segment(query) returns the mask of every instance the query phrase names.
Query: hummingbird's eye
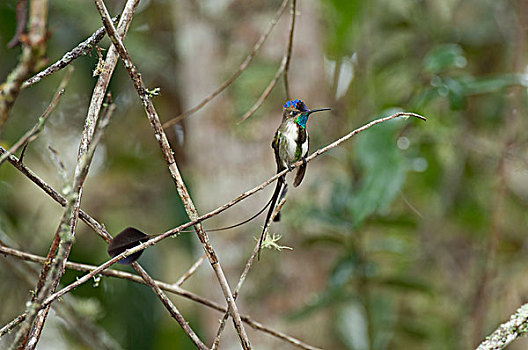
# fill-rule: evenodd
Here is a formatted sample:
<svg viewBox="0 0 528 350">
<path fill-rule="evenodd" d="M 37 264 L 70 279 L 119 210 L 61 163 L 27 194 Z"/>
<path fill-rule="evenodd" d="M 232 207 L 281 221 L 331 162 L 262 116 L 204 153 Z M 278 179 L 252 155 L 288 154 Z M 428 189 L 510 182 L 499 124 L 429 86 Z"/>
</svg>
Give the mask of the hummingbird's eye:
<svg viewBox="0 0 528 350">
<path fill-rule="evenodd" d="M 289 113 L 291 117 L 292 116 L 293 116 L 297 113 L 294 111 L 292 111 Z"/>
</svg>

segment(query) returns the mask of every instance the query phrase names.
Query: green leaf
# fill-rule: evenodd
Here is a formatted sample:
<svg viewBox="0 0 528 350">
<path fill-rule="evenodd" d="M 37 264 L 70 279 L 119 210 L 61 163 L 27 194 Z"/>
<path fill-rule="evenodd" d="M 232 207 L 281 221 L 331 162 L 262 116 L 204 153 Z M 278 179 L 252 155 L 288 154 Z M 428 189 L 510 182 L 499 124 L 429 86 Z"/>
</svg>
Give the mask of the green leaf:
<svg viewBox="0 0 528 350">
<path fill-rule="evenodd" d="M 402 128 L 401 120 L 393 120 L 370 129 L 365 133 L 360 135 L 355 149 L 359 165 L 361 169 L 362 177 L 359 188 L 355 192 L 351 200 L 352 213 L 354 224 L 359 225 L 370 215 L 387 210 L 390 205 L 403 186 L 407 169 L 404 158 L 397 146 L 395 141 L 396 131 Z"/>
<path fill-rule="evenodd" d="M 428 52 L 424 59 L 424 67 L 425 71 L 433 74 L 437 74 L 445 71 L 451 68 L 462 68 L 466 65 L 467 61 L 460 46 L 456 44 L 445 44 L 436 46 Z"/>
</svg>

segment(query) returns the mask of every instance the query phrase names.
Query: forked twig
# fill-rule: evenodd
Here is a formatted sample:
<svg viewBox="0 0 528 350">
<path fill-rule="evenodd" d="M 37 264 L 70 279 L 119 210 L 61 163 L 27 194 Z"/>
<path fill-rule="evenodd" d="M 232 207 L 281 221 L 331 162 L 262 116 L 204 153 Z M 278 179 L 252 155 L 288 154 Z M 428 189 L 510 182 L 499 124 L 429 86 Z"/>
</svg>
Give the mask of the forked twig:
<svg viewBox="0 0 528 350">
<path fill-rule="evenodd" d="M 85 55 L 89 52 L 104 38 L 106 31 L 104 27 L 102 27 L 97 30 L 88 38 L 82 42 L 78 44 L 75 48 L 68 52 L 63 55 L 62 58 L 57 61 L 43 70 L 25 81 L 24 82 L 21 87 L 23 89 L 28 87 L 40 81 L 44 78 L 51 75 L 56 72 L 64 68 L 69 65 L 72 61 L 81 56 Z M 113 20 L 116 21 L 119 17 L 114 17 Z"/>
</svg>

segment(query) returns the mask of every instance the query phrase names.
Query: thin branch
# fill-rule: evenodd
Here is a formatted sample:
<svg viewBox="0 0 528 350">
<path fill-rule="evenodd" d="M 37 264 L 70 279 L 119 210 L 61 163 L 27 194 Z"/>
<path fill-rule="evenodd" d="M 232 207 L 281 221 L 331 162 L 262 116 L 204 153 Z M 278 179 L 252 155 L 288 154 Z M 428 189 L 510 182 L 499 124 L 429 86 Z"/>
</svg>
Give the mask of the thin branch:
<svg viewBox="0 0 528 350">
<path fill-rule="evenodd" d="M 25 81 L 20 88 L 24 89 L 40 81 L 44 78 L 64 68 L 68 65 L 74 60 L 79 57 L 85 55 L 89 52 L 104 38 L 106 31 L 104 27 L 102 27 L 97 30 L 88 38 L 84 41 L 78 44 L 75 48 L 68 52 L 63 55 L 61 59 Z M 118 17 L 114 17 L 113 20 L 116 21 Z"/>
<path fill-rule="evenodd" d="M 204 252 L 197 261 L 179 278 L 177 282 L 174 283 L 175 286 L 181 286 L 188 278 L 192 276 L 192 275 L 197 269 L 205 260 L 207 256 Z"/>
<path fill-rule="evenodd" d="M 8 155 L 15 153 L 19 148 L 28 144 L 34 140 L 42 130 L 47 119 L 58 103 L 63 94 L 64 94 L 65 88 L 69 81 L 73 68 L 68 70 L 65 76 L 60 83 L 58 88 L 53 97 L 52 100 L 42 115 L 38 119 L 37 123 L 20 138 L 9 150 L 0 157 L 0 165 L 7 159 Z"/>
<path fill-rule="evenodd" d="M 198 349 L 203 350 L 207 350 L 208 348 L 201 340 L 192 329 L 176 307 L 169 299 L 166 294 L 162 292 L 161 288 L 157 285 L 155 280 L 151 277 L 148 274 L 137 262 L 133 262 L 132 266 L 136 272 L 140 275 L 144 282 L 152 288 L 158 297 L 174 319 L 176 319 L 186 334 L 190 337 L 192 342 L 196 345 Z"/>
<path fill-rule="evenodd" d="M 477 350 L 496 350 L 503 349 L 513 342 L 515 339 L 528 333 L 528 304 L 523 304 L 510 318 L 510 320 L 502 324 L 477 347 Z"/>
<path fill-rule="evenodd" d="M 10 332 L 24 320 L 26 316 L 26 314 L 25 313 L 18 316 L 14 319 L 8 323 L 3 327 L 0 330 L 0 338 L 6 334 Z"/>
<path fill-rule="evenodd" d="M 292 0 L 291 13 L 291 17 L 289 33 L 289 38 L 287 51 L 286 62 L 284 72 L 284 79 L 286 98 L 288 100 L 290 100 L 290 94 L 288 80 L 288 75 L 291 58 L 292 53 L 293 41 L 293 37 L 295 25 L 296 15 L 296 0 Z"/>
<path fill-rule="evenodd" d="M 63 207 L 66 205 L 66 199 L 59 193 L 50 186 L 39 177 L 30 169 L 23 164 L 18 158 L 12 155 L 8 155 L 7 161 L 23 174 Z M 79 215 L 80 218 L 91 228 L 97 233 L 108 243 L 113 238 L 106 230 L 103 225 L 100 224 L 81 209 Z M 6 150 L 0 146 L 0 155 L 6 154 Z"/>
<path fill-rule="evenodd" d="M 241 275 L 238 283 L 234 291 L 233 297 L 236 299 L 238 296 L 244 282 L 251 268 L 253 263 L 261 248 L 260 245 L 260 238 L 256 244 L 252 253 L 249 258 Z M 226 311 L 221 321 L 214 340 L 211 349 L 212 350 L 218 349 L 219 344 L 222 333 L 225 327 L 225 323 L 229 315 Z M 269 222 L 273 222 L 276 216 L 284 204 L 287 199 L 283 198 L 282 199 L 275 208 L 270 218 Z M 268 225 L 265 230 L 263 234 L 267 234 Z"/>
<path fill-rule="evenodd" d="M 45 52 L 46 31 L 47 17 L 47 0 L 35 0 L 30 2 L 29 17 L 29 31 L 26 39 L 23 43 L 22 53 L 18 64 L 8 76 L 5 82 L 0 85 L 0 136 L 7 120 L 8 120 L 11 109 L 15 102 L 20 92 L 22 83 L 33 71 L 40 62 Z"/>
<path fill-rule="evenodd" d="M 261 95 L 255 103 L 241 118 L 237 123 L 237 125 L 241 123 L 253 115 L 256 111 L 263 103 L 269 95 L 283 73 L 285 69 L 287 61 L 287 56 L 285 55 L 282 60 L 281 64 L 274 77 L 265 89 Z"/>
<path fill-rule="evenodd" d="M 293 0 L 292 3 L 291 17 L 289 33 L 289 38 L 286 52 L 284 55 L 280 65 L 275 75 L 263 92 L 252 107 L 243 115 L 237 123 L 237 125 L 241 123 L 253 115 L 260 107 L 269 95 L 277 83 L 282 74 L 284 74 L 284 79 L 287 99 L 289 100 L 290 96 L 288 83 L 288 79 L 287 75 L 291 59 L 293 42 L 293 34 L 295 25 L 296 11 L 296 0 Z"/>
<path fill-rule="evenodd" d="M 143 82 L 142 78 L 119 37 L 116 32 L 105 5 L 102 0 L 94 0 L 108 34 L 118 51 L 122 61 L 129 74 L 132 81 L 144 106 L 145 110 L 170 171 L 172 179 L 174 181 L 187 213 L 191 219 L 196 219 L 199 215 L 186 188 L 174 158 L 173 153 L 156 111 L 150 97 L 151 97 Z M 239 312 L 234 300 L 227 280 L 214 250 L 210 243 L 207 235 L 203 229 L 202 225 L 198 223 L 195 227 L 196 232 L 218 280 L 227 303 L 241 344 L 244 350 L 251 349 L 250 343 L 241 320 Z"/>
<path fill-rule="evenodd" d="M 283 0 L 283 1 L 269 25 L 267 29 L 258 40 L 251 51 L 241 64 L 235 73 L 221 84 L 216 90 L 206 97 L 195 106 L 163 124 L 163 128 L 167 128 L 177 123 L 186 117 L 198 111 L 235 81 L 238 77 L 249 65 L 265 41 L 268 37 L 282 15 L 289 0 Z"/>
<path fill-rule="evenodd" d="M 154 282 L 160 289 L 180 296 L 198 303 L 223 313 L 227 312 L 226 308 L 220 305 L 184 289 L 174 284 L 166 283 L 162 281 L 154 280 Z M 254 320 L 248 316 L 242 315 L 242 320 L 253 328 L 276 337 L 304 349 L 317 349 L 295 338 L 269 328 Z M 43 264 L 47 260 L 43 257 L 28 253 L 15 249 L 0 245 L 0 253 L 6 255 L 12 256 L 23 260 Z M 101 275 L 133 281 L 133 282 L 147 285 L 146 281 L 141 277 L 124 271 L 111 269 L 106 269 L 100 273 Z M 93 271 L 96 267 L 92 265 L 72 262 L 68 261 L 65 268 L 81 271 Z M 19 316 L 5 326 L 0 331 L 0 338 L 7 332 L 15 327 L 25 316 L 25 314 Z"/>
</svg>

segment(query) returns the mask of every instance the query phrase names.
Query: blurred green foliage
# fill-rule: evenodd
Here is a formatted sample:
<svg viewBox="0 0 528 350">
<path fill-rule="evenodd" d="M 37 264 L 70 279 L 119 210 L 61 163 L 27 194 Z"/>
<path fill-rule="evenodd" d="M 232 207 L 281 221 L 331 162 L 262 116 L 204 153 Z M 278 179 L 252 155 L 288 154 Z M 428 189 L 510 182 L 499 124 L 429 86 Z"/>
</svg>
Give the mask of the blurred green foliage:
<svg viewBox="0 0 528 350">
<path fill-rule="evenodd" d="M 528 35 L 528 6 L 524 1 L 358 0 L 297 1 L 299 6 L 290 84 L 296 95 L 333 107 L 331 122 L 315 119 L 309 124 L 312 150 L 373 119 L 402 110 L 423 114 L 429 121 L 397 119 L 371 128 L 308 166 L 307 178 L 283 211 L 280 226 L 286 245 L 296 246 L 292 253 L 266 254 L 248 277 L 252 284 L 240 295 L 253 311 L 271 309 L 272 317 L 287 315 L 283 331 L 296 330 L 307 342 L 325 348 L 358 350 L 471 348 L 519 306 L 528 290 L 525 274 L 528 216 L 526 67 Z M 142 3 L 125 42 L 150 88 L 162 87 L 154 102 L 166 121 L 206 95 L 193 92 L 213 91 L 219 81 L 229 76 L 254 43 L 252 34 L 265 27 L 280 1 L 267 5 L 239 0 L 218 3 L 207 1 L 174 2 L 163 0 Z M 160 232 L 187 220 L 125 71 L 119 66 L 110 86 L 118 108 L 104 142 L 100 163 L 91 170 L 82 205 L 115 233 L 132 224 L 149 232 Z M 181 140 L 171 137 L 185 181 L 193 192 L 210 183 L 234 196 L 247 188 L 226 188 L 245 179 L 250 164 L 261 162 L 256 150 L 264 149 L 272 163 L 270 142 L 278 107 L 284 102 L 284 89 L 281 81 L 255 116 L 239 126 L 234 123 L 252 105 L 278 68 L 287 32 L 281 24 L 277 28 L 279 43 L 268 44 L 239 79 L 214 102 L 183 125 L 183 129 L 213 124 L 204 138 L 218 142 L 207 148 L 177 146 Z M 98 288 L 85 284 L 73 294 L 94 304 L 100 312 L 93 321 L 105 329 L 124 349 L 190 348 L 189 341 L 166 314 L 147 287 L 104 278 Z M 5 165 L 0 168 L 0 230 L 24 245 L 23 250 L 45 254 L 62 211 L 11 168 Z M 45 150 L 50 143 L 65 157 L 74 153 L 95 78 L 90 75 L 97 61 L 96 53 L 78 59 L 68 92 L 40 139 L 29 147 L 26 161 L 57 189 L 62 185 Z M 50 2 L 50 37 L 47 54 L 52 62 L 99 27 L 99 18 L 90 2 Z M 140 261 L 155 275 L 175 277 L 186 270 L 198 250 L 193 236 L 184 235 L 148 250 Z M 34 123 L 61 77 L 59 73 L 22 93 L 1 143 L 8 146 Z M 15 26 L 13 1 L 0 2 L 0 75 L 3 79 L 16 63 L 18 51 L 5 49 Z M 97 264 L 106 259 L 105 246 L 80 224 L 71 260 Z M 237 276 L 249 250 L 248 236 L 260 230 L 257 225 L 242 231 L 243 240 L 221 235 L 221 257 L 236 260 L 232 276 Z M 23 293 L 12 293 L 12 284 L 20 290 L 30 289 L 3 268 L 0 291 L 9 307 L 0 319 L 3 324 L 16 314 L 27 298 Z M 191 303 L 183 305 L 185 315 L 199 335 L 210 334 L 218 316 L 203 317 L 202 309 Z M 215 281 L 207 274 L 192 285 L 207 294 Z M 210 193 L 206 207 L 222 202 L 218 193 Z M 215 163 L 211 176 L 196 164 Z M 75 337 L 68 337 L 69 348 L 84 348 Z M 299 291 L 311 272 L 317 282 Z M 63 279 L 66 284 L 80 274 L 69 271 Z M 115 13 L 122 4 L 118 1 L 106 1 Z M 269 175 L 274 164 L 262 162 L 260 166 Z M 233 152 L 232 163 L 223 161 L 223 152 Z M 318 70 L 323 64 L 330 71 L 325 77 Z M 214 35 L 212 39 L 203 34 L 208 27 Z M 212 82 L 206 79 L 215 73 L 220 77 Z M 71 168 L 73 159 L 64 159 Z"/>
</svg>

